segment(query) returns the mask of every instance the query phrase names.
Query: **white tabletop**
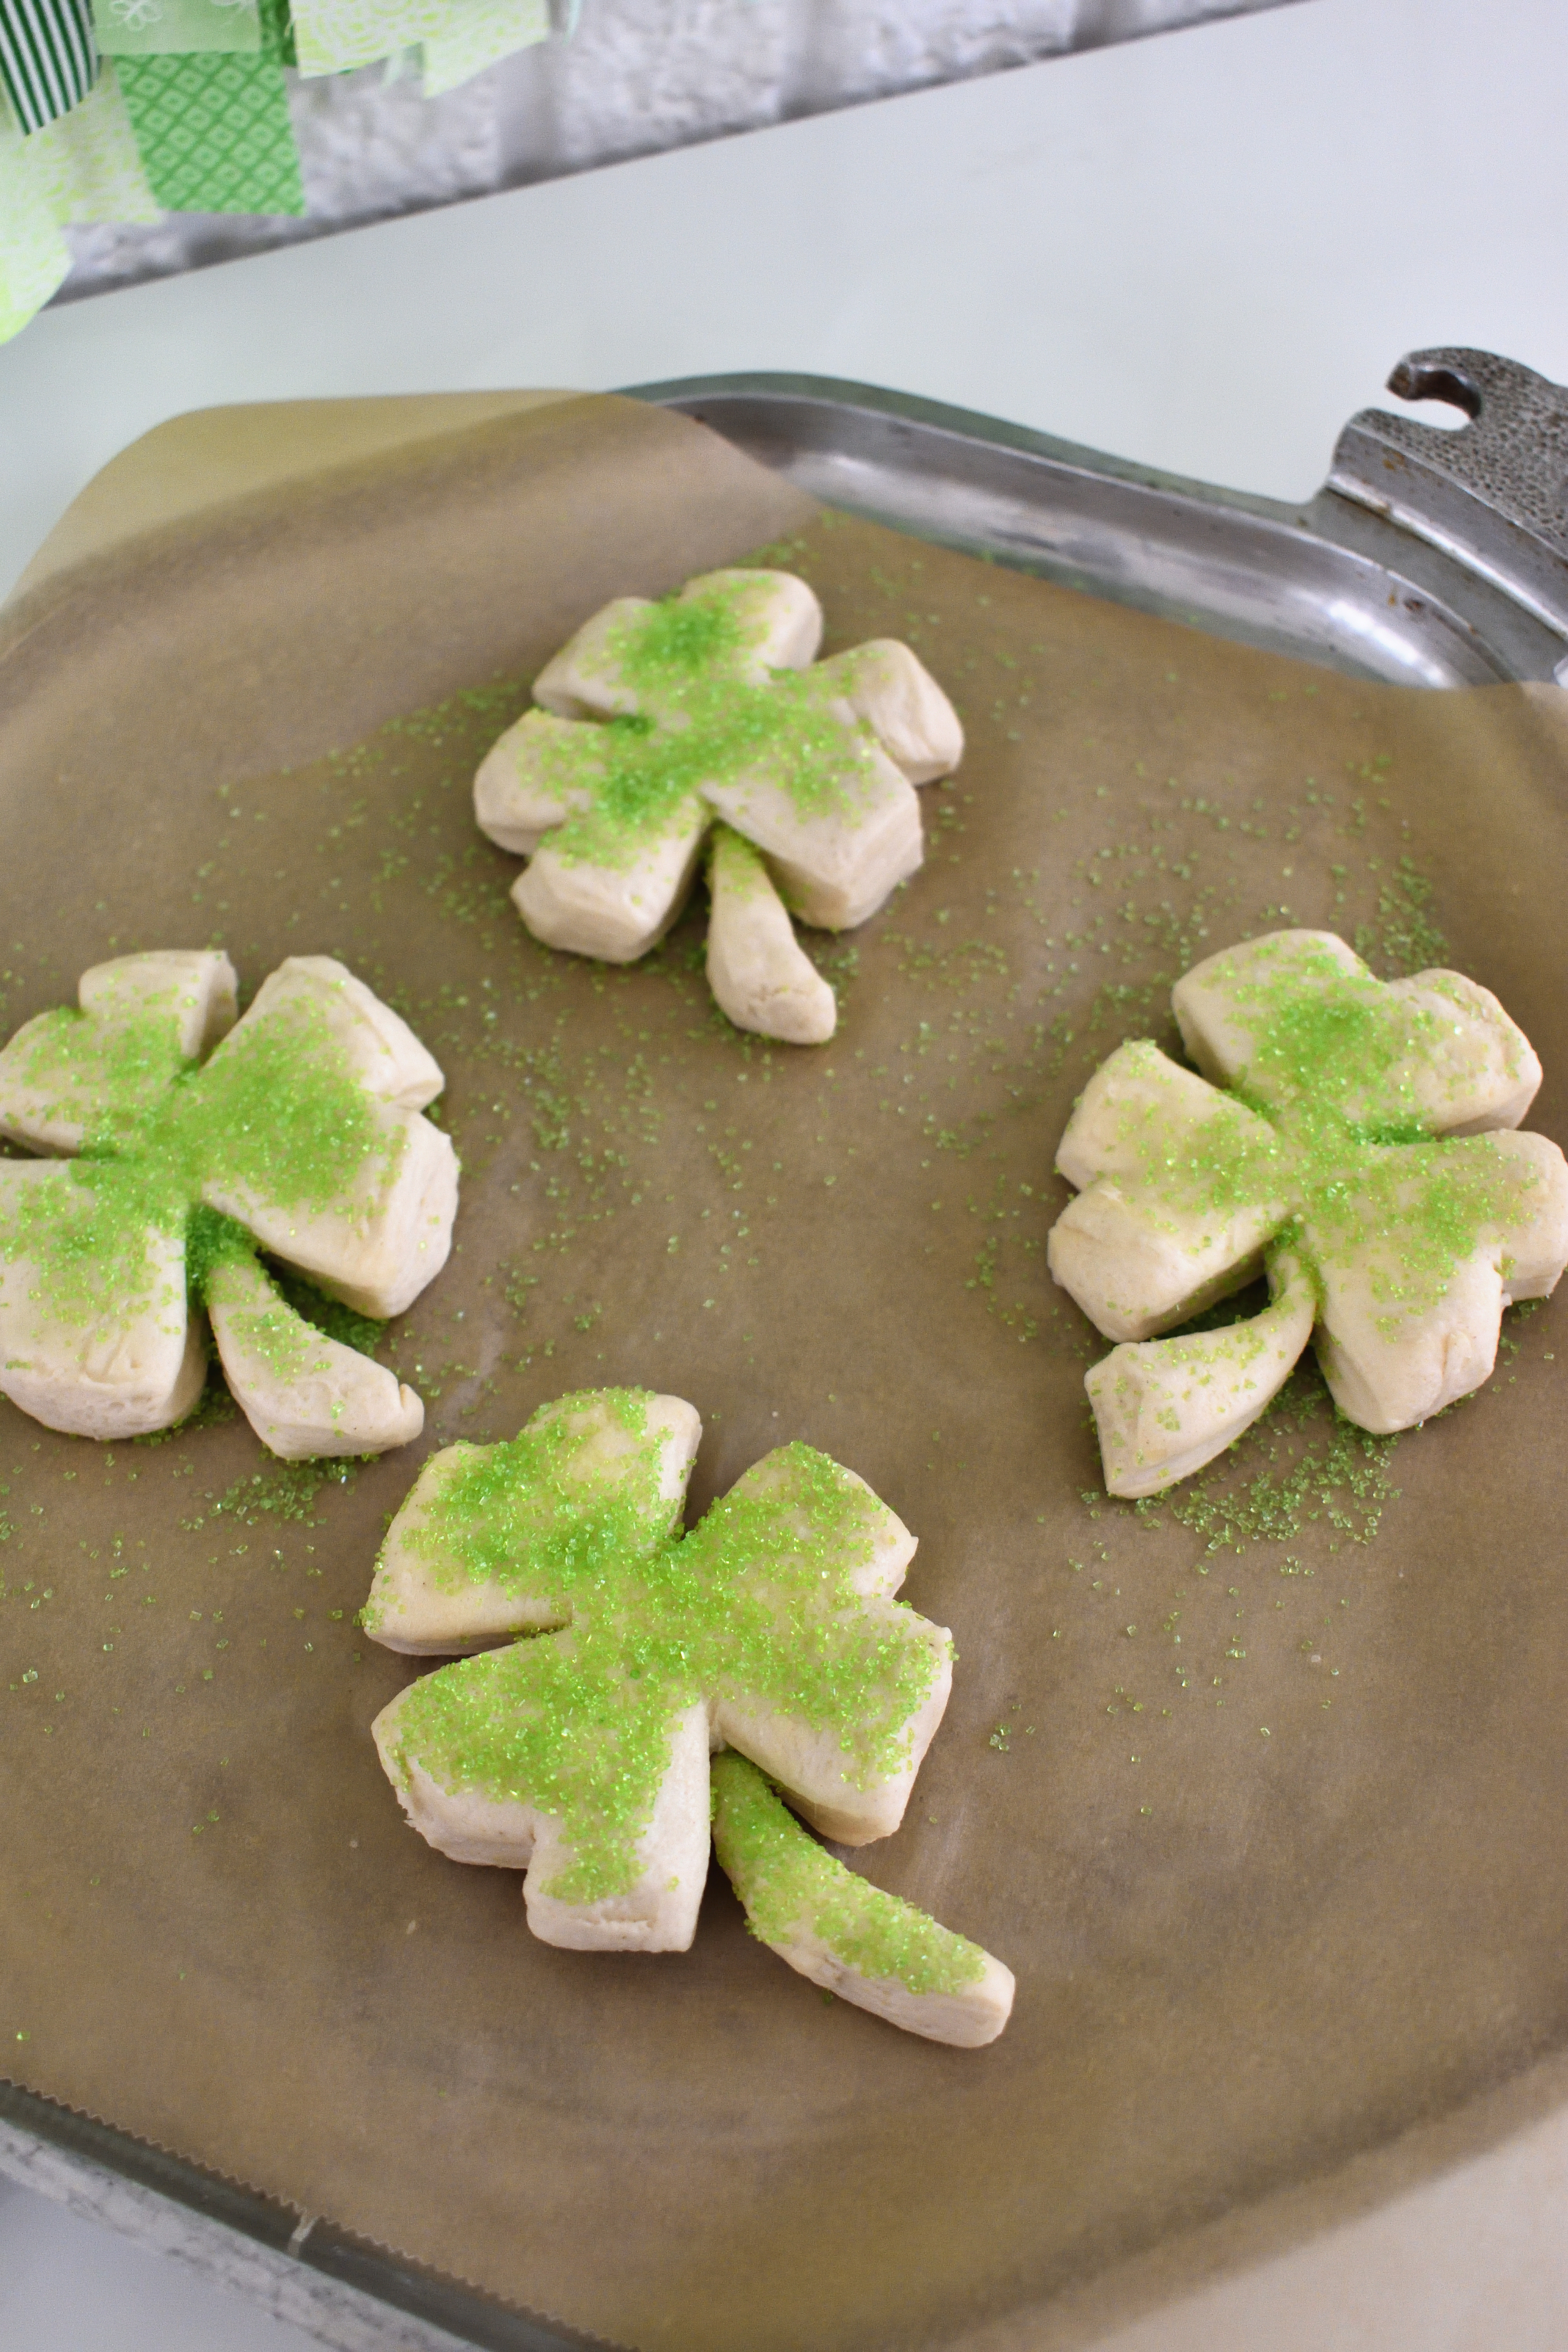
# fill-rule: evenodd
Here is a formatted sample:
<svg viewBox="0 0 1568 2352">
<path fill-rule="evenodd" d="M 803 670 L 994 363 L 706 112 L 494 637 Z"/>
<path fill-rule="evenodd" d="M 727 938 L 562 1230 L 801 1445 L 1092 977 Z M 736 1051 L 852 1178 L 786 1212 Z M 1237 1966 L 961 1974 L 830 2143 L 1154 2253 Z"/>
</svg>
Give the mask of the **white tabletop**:
<svg viewBox="0 0 1568 2352">
<path fill-rule="evenodd" d="M 600 387 L 726 370 L 782 369 L 864 379 L 999 415 L 1165 468 L 1293 499 L 1320 485 L 1338 428 L 1407 348 L 1452 341 L 1487 346 L 1568 381 L 1568 144 L 1562 133 L 1568 16 L 1560 0 L 1306 0 L 1304 4 L 745 136 L 330 239 L 50 311 L 0 353 L 0 593 L 90 475 L 129 440 L 175 413 L 226 401 L 557 383 Z M 1555 2120 L 1379 2213 L 1110 2340 L 1119 2352 L 1267 2345 L 1284 2352 L 1554 2352 L 1568 2336 L 1568 2128 Z M 306 2339 L 108 2235 L 0 2183 L 0 2352 L 304 2352 Z"/>
</svg>

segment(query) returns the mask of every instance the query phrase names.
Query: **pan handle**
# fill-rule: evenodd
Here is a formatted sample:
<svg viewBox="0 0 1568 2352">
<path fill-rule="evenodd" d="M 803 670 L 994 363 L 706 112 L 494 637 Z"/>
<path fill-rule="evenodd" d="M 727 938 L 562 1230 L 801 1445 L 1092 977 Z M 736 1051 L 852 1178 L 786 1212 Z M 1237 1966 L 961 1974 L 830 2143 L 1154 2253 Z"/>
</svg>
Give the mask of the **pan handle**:
<svg viewBox="0 0 1568 2352">
<path fill-rule="evenodd" d="M 1399 362 L 1388 379 L 1388 389 L 1405 401 L 1437 399 L 1462 411 L 1469 422 L 1450 431 L 1382 410 L 1363 410 L 1352 418 L 1339 438 L 1326 488 L 1436 546 L 1521 604 L 1562 637 L 1568 640 L 1568 390 L 1517 362 L 1483 351 L 1457 347 L 1413 352 Z M 1558 669 L 1559 683 L 1568 683 L 1567 656 Z"/>
</svg>

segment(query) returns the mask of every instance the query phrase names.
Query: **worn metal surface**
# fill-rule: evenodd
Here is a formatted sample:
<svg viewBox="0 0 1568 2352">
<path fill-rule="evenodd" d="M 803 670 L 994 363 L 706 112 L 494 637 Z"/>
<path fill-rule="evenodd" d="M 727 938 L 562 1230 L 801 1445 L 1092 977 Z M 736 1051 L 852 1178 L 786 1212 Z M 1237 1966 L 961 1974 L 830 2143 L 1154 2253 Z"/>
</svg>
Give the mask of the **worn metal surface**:
<svg viewBox="0 0 1568 2352">
<path fill-rule="evenodd" d="M 281 2205 L 0 2080 L 0 2176 L 158 2252 L 339 2352 L 458 2352 L 467 2345 L 489 2352 L 573 2352 L 579 2340 L 467 2294 L 448 2282 L 428 2283 L 416 2270 L 292 2207 Z"/>
<path fill-rule="evenodd" d="M 868 386 L 804 376 L 746 374 L 647 385 L 640 394 L 698 417 L 826 502 L 1237 639 L 1394 683 L 1443 687 L 1552 677 L 1568 637 L 1568 570 L 1520 518 L 1547 510 L 1563 469 L 1568 395 L 1535 377 L 1537 429 L 1515 415 L 1506 463 L 1482 449 L 1496 483 L 1490 495 L 1479 467 L 1460 486 L 1429 466 L 1407 469 L 1406 508 L 1347 497 L 1336 471 L 1325 491 L 1301 509 L 1178 479 L 1008 424 Z M 1388 427 L 1436 444 L 1439 459 L 1468 438 L 1370 412 L 1348 427 L 1340 452 L 1362 427 Z M 1540 572 L 1552 562 L 1563 572 L 1560 621 L 1547 609 Z M 1509 383 L 1529 372 L 1472 353 Z M 1442 520 L 1462 499 L 1470 540 Z"/>
<path fill-rule="evenodd" d="M 1329 478 L 1329 488 L 1427 541 L 1478 575 L 1495 583 L 1560 636 L 1568 638 L 1568 391 L 1516 362 L 1480 350 L 1450 346 L 1406 354 L 1389 377 L 1389 388 L 1404 400 L 1439 400 L 1463 412 L 1470 421 L 1458 431 L 1447 431 L 1397 414 L 1368 409 L 1352 417 L 1338 442 Z"/>
</svg>

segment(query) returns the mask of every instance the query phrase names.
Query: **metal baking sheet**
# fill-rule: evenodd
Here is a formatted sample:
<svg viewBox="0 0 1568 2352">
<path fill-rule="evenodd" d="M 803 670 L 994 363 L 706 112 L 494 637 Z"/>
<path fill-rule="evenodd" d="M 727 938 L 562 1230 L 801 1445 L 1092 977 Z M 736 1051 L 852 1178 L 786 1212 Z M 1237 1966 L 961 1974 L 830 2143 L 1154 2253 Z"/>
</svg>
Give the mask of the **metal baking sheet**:
<svg viewBox="0 0 1568 2352">
<path fill-rule="evenodd" d="M 754 373 L 675 381 L 638 387 L 638 394 L 699 418 L 824 502 L 942 543 L 1235 639 L 1388 683 L 1445 688 L 1552 677 L 1568 643 L 1568 543 L 1549 531 L 1550 484 L 1568 424 L 1568 394 L 1493 354 L 1467 352 L 1409 355 L 1393 373 L 1406 396 L 1448 401 L 1472 420 L 1460 435 L 1373 412 L 1347 425 L 1325 488 L 1300 509 L 1161 473 L 1008 423 L 871 386 L 813 376 Z M 1409 457 L 1397 500 L 1373 476 L 1391 427 Z"/>
<path fill-rule="evenodd" d="M 1563 645 L 1540 610 L 1464 562 L 1453 549 L 1423 542 L 1407 527 L 1329 491 L 1300 515 L 1140 473 L 984 419 L 963 419 L 896 396 L 789 379 L 651 388 L 648 395 L 700 417 L 817 495 L 921 535 L 1237 637 L 1397 683 L 1447 686 L 1552 676 Z M 9 2120 L 165 2192 L 333 2277 L 347 2280 L 478 2345 L 540 2347 L 570 2341 L 318 2224 L 301 2235 L 300 2217 L 16 2092 L 3 2092 L 0 2110 Z"/>
</svg>

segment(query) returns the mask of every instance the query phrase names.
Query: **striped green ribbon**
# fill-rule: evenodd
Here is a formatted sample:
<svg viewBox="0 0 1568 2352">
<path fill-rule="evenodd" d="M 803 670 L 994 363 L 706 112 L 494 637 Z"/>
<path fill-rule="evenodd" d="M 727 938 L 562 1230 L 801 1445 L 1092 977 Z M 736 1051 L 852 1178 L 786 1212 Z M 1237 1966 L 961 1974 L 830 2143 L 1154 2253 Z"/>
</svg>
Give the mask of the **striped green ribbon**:
<svg viewBox="0 0 1568 2352">
<path fill-rule="evenodd" d="M 0 0 L 0 79 L 18 129 L 26 135 L 68 114 L 92 89 L 98 74 L 98 57 L 87 0 Z"/>
</svg>

